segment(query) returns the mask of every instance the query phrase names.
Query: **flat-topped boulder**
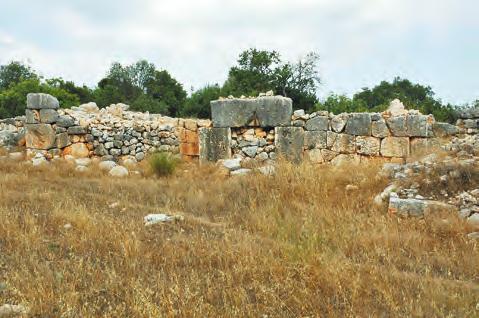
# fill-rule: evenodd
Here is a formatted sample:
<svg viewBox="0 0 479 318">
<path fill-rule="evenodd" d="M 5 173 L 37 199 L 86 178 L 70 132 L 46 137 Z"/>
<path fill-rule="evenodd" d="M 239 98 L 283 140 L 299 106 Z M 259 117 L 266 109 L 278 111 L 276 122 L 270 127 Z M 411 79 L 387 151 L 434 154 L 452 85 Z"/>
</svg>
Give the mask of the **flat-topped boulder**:
<svg viewBox="0 0 479 318">
<path fill-rule="evenodd" d="M 211 114 L 213 127 L 246 127 L 250 126 L 263 127 L 287 126 L 291 124 L 292 106 L 292 99 L 280 96 L 265 96 L 257 98 L 234 98 L 217 100 L 211 102 Z"/>
<path fill-rule="evenodd" d="M 27 108 L 30 109 L 57 109 L 59 108 L 59 104 L 58 100 L 54 97 L 48 94 L 42 93 L 30 93 L 28 94 L 27 95 Z"/>
</svg>

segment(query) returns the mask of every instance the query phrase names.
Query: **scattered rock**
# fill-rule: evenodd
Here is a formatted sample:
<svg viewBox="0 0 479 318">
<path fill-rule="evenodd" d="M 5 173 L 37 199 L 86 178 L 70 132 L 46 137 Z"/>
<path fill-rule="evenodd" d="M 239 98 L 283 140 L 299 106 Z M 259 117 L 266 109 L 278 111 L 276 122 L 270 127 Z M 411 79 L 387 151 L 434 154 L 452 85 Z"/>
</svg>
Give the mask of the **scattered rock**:
<svg viewBox="0 0 479 318">
<path fill-rule="evenodd" d="M 109 175 L 110 175 L 114 177 L 123 177 L 128 176 L 129 173 L 127 168 L 118 165 L 114 167 L 109 171 Z"/>
</svg>

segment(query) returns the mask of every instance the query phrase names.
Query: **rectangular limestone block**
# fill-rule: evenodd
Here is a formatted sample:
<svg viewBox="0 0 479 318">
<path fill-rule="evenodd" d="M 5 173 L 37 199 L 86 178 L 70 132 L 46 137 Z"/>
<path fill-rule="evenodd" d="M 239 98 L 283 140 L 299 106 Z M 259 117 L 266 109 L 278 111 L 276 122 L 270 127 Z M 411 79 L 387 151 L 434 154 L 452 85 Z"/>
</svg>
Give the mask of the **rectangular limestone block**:
<svg viewBox="0 0 479 318">
<path fill-rule="evenodd" d="M 58 112 L 54 109 L 40 109 L 39 113 L 40 115 L 40 122 L 43 123 L 49 124 L 56 123 L 57 119 L 58 121 L 59 116 Z"/>
<path fill-rule="evenodd" d="M 355 136 L 347 134 L 336 134 L 334 139 L 335 140 L 331 142 L 331 150 L 338 153 L 347 154 L 351 154 L 355 153 L 356 149 L 355 140 Z M 328 139 L 328 143 L 329 145 L 329 141 Z M 331 136 L 333 136 L 332 133 Z"/>
<path fill-rule="evenodd" d="M 357 136 L 355 141 L 356 143 L 356 152 L 363 155 L 374 156 L 379 155 L 380 147 L 380 139 L 375 137 L 363 136 Z"/>
<path fill-rule="evenodd" d="M 408 136 L 413 137 L 429 137 L 433 135 L 432 128 L 433 118 L 429 116 L 416 114 L 409 114 L 406 120 L 407 132 Z"/>
<path fill-rule="evenodd" d="M 54 97 L 48 94 L 40 93 L 30 93 L 28 94 L 27 95 L 27 108 L 30 109 L 57 109 L 59 108 L 59 104 L 58 100 Z"/>
<path fill-rule="evenodd" d="M 411 155 L 416 156 L 424 155 L 439 151 L 440 151 L 441 147 L 441 144 L 438 138 L 411 138 L 410 142 L 411 154 Z"/>
<path fill-rule="evenodd" d="M 40 123 L 40 112 L 37 110 L 30 109 L 26 109 L 25 113 L 26 115 L 26 123 L 29 124 L 35 124 Z"/>
<path fill-rule="evenodd" d="M 306 121 L 305 128 L 306 130 L 311 131 L 319 131 L 317 130 L 323 131 L 327 131 L 329 128 L 329 120 L 327 116 L 316 116 Z"/>
<path fill-rule="evenodd" d="M 231 156 L 231 128 L 199 128 L 199 150 L 200 162 L 215 162 L 221 159 L 229 159 Z"/>
<path fill-rule="evenodd" d="M 211 114 L 213 127 L 245 127 L 249 126 L 256 127 L 266 127 L 285 126 L 290 124 L 292 111 L 292 99 L 280 96 L 270 96 L 266 97 L 261 97 L 253 99 L 238 99 L 240 98 L 211 101 Z"/>
<path fill-rule="evenodd" d="M 198 135 L 197 131 L 194 131 L 183 128 L 180 128 L 180 132 L 179 134 L 180 138 L 180 142 L 185 143 L 198 143 Z"/>
<path fill-rule="evenodd" d="M 387 137 L 381 140 L 381 145 L 380 154 L 385 157 L 399 157 L 403 158 L 409 156 L 409 137 Z"/>
<path fill-rule="evenodd" d="M 392 136 L 399 137 L 404 137 L 408 136 L 407 130 L 406 117 L 404 116 L 395 116 L 387 119 L 387 124 L 392 135 Z"/>
<path fill-rule="evenodd" d="M 368 113 L 352 113 L 349 117 L 346 123 L 345 132 L 346 134 L 358 136 L 371 136 L 371 115 Z"/>
<path fill-rule="evenodd" d="M 70 145 L 71 144 L 69 136 L 66 132 L 64 132 L 56 135 L 56 142 L 55 140 L 56 147 L 61 149 L 66 147 Z"/>
<path fill-rule="evenodd" d="M 199 144 L 197 143 L 180 143 L 180 148 L 179 146 L 180 154 L 183 155 L 194 156 L 198 156 L 199 154 Z"/>
<path fill-rule="evenodd" d="M 327 132 L 325 131 L 305 131 L 304 134 L 304 144 L 305 148 L 310 149 L 318 148 L 323 149 L 327 147 Z"/>
<path fill-rule="evenodd" d="M 290 161 L 297 163 L 301 162 L 303 157 L 304 131 L 302 127 L 275 127 L 275 139 L 276 153 L 281 156 Z"/>
<path fill-rule="evenodd" d="M 47 150 L 55 147 L 55 142 L 56 138 L 55 131 L 50 124 L 26 124 L 26 133 L 25 137 L 26 141 L 26 146 L 27 148 Z"/>
</svg>

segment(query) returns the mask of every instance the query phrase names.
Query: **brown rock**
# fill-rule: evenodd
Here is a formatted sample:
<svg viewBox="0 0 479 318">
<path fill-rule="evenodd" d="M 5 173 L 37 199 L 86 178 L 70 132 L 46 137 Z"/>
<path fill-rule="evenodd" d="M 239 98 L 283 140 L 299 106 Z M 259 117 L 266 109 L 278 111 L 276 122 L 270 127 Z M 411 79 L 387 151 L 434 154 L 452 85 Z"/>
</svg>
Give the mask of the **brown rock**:
<svg viewBox="0 0 479 318">
<path fill-rule="evenodd" d="M 87 158 L 89 155 L 89 150 L 85 143 L 75 143 L 63 149 L 63 156 L 68 155 L 70 155 L 76 158 Z"/>
<path fill-rule="evenodd" d="M 189 143 L 181 143 L 180 146 L 180 153 L 181 155 L 198 156 L 199 154 L 199 144 Z"/>
<path fill-rule="evenodd" d="M 55 131 L 50 124 L 26 124 L 27 131 L 25 136 L 26 144 L 26 148 L 41 149 L 47 150 L 55 146 Z"/>
<path fill-rule="evenodd" d="M 381 142 L 381 147 L 380 152 L 382 156 L 387 157 L 407 157 L 409 154 L 409 138 L 405 137 L 385 137 Z"/>
<path fill-rule="evenodd" d="M 189 130 L 193 131 L 197 131 L 197 124 L 195 120 L 191 119 L 185 119 L 184 123 L 184 127 Z"/>
</svg>

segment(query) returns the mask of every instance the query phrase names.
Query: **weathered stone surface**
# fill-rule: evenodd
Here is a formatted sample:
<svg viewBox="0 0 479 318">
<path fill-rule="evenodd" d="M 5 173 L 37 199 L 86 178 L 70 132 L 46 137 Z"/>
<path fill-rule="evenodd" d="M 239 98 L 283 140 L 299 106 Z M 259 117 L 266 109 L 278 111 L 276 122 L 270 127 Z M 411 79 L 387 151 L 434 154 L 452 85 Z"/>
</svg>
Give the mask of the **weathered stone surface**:
<svg viewBox="0 0 479 318">
<path fill-rule="evenodd" d="M 26 124 L 27 131 L 25 136 L 26 140 L 26 148 L 42 149 L 47 150 L 55 146 L 55 131 L 50 124 Z"/>
<path fill-rule="evenodd" d="M 115 177 L 124 177 L 128 176 L 129 173 L 127 168 L 119 165 L 118 165 L 114 167 L 109 171 L 109 175 Z"/>
<path fill-rule="evenodd" d="M 57 111 L 53 109 L 40 109 L 39 114 L 40 112 L 40 122 L 42 123 L 51 124 L 56 122 L 59 116 Z"/>
<path fill-rule="evenodd" d="M 214 127 L 212 128 L 199 128 L 199 154 L 200 162 L 212 161 L 215 162 L 221 159 L 229 159 L 231 156 L 231 128 L 220 128 Z"/>
<path fill-rule="evenodd" d="M 273 97 L 264 97 L 253 99 L 231 99 L 211 101 L 211 112 L 213 127 L 236 127 L 255 126 L 266 127 L 285 126 L 290 124 L 292 111 L 292 103 L 291 99 L 278 96 Z"/>
<path fill-rule="evenodd" d="M 391 117 L 387 119 L 387 124 L 391 132 L 392 136 L 399 137 L 404 137 L 408 136 L 407 129 L 406 121 L 406 117 L 404 116 L 397 116 L 395 117 Z"/>
<path fill-rule="evenodd" d="M 456 135 L 458 132 L 458 128 L 454 125 L 447 123 L 440 122 L 436 122 L 432 125 L 433 129 L 434 136 L 439 137 L 446 137 Z"/>
<path fill-rule="evenodd" d="M 305 131 L 304 134 L 304 145 L 307 149 L 322 148 L 326 148 L 327 146 L 327 132 L 325 131 Z"/>
<path fill-rule="evenodd" d="M 89 155 L 89 150 L 85 143 L 74 143 L 64 149 L 63 153 L 64 157 L 66 155 L 70 155 L 76 158 L 87 158 Z"/>
<path fill-rule="evenodd" d="M 59 104 L 58 100 L 54 97 L 48 94 L 40 93 L 30 93 L 28 94 L 27 95 L 27 108 L 30 109 L 57 109 L 59 108 Z"/>
<path fill-rule="evenodd" d="M 306 130 L 311 131 L 327 131 L 329 127 L 329 121 L 328 117 L 324 116 L 317 116 L 315 117 L 310 119 L 306 121 L 305 128 Z"/>
<path fill-rule="evenodd" d="M 342 132 L 346 124 L 348 117 L 348 115 L 346 114 L 340 114 L 332 117 L 330 124 L 333 131 L 338 133 Z"/>
<path fill-rule="evenodd" d="M 426 207 L 426 201 L 422 200 L 414 199 L 402 199 L 395 196 L 390 196 L 389 201 L 388 213 L 401 216 L 405 216 L 422 217 L 424 214 Z"/>
<path fill-rule="evenodd" d="M 295 163 L 299 163 L 302 159 L 303 155 L 304 131 L 301 127 L 275 127 L 275 143 L 277 154 L 282 156 L 287 159 Z"/>
<path fill-rule="evenodd" d="M 306 156 L 309 160 L 310 162 L 315 163 L 320 163 L 324 162 L 323 156 L 321 152 L 321 149 L 312 149 L 306 152 Z"/>
<path fill-rule="evenodd" d="M 351 154 L 339 154 L 331 160 L 331 164 L 338 166 L 340 166 L 346 164 L 350 165 L 353 164 L 359 164 L 360 162 L 360 157 L 359 155 Z"/>
<path fill-rule="evenodd" d="M 353 135 L 345 134 L 337 134 L 335 139 L 331 147 L 331 150 L 338 153 L 348 154 L 352 154 L 355 153 L 356 147 L 355 142 L 355 138 Z"/>
<path fill-rule="evenodd" d="M 98 165 L 99 168 L 104 171 L 109 171 L 114 167 L 117 165 L 114 161 L 108 160 L 104 160 L 106 161 L 101 161 Z"/>
<path fill-rule="evenodd" d="M 326 149 L 321 149 L 321 154 L 325 162 L 328 162 L 335 158 L 338 154 L 339 153 Z"/>
<path fill-rule="evenodd" d="M 242 151 L 249 157 L 254 158 L 258 150 L 258 146 L 250 146 L 242 148 Z"/>
<path fill-rule="evenodd" d="M 441 149 L 441 145 L 438 139 L 434 138 L 411 138 L 410 141 L 411 155 L 415 156 L 424 155 L 436 152 L 440 150 Z"/>
<path fill-rule="evenodd" d="M 428 137 L 432 135 L 432 127 L 433 126 L 428 123 L 428 116 L 422 115 L 413 115 L 409 114 L 406 118 L 407 134 L 408 136 L 415 137 Z"/>
<path fill-rule="evenodd" d="M 385 157 L 407 157 L 409 154 L 409 138 L 405 137 L 386 137 L 381 141 L 381 145 L 380 154 Z"/>
<path fill-rule="evenodd" d="M 185 155 L 194 156 L 198 156 L 200 153 L 200 145 L 197 143 L 181 143 L 180 146 L 180 154 Z"/>
<path fill-rule="evenodd" d="M 221 163 L 224 167 L 230 171 L 232 171 L 237 170 L 241 168 L 241 159 L 239 158 L 235 158 L 237 159 L 230 159 L 222 160 Z"/>
<path fill-rule="evenodd" d="M 380 147 L 380 139 L 379 139 L 375 137 L 361 136 L 357 136 L 356 139 L 356 151 L 358 154 L 369 155 L 379 155 Z"/>
<path fill-rule="evenodd" d="M 87 134 L 87 128 L 82 126 L 70 126 L 72 127 L 68 127 L 67 131 L 69 135 L 78 135 Z"/>
<path fill-rule="evenodd" d="M 368 113 L 354 113 L 349 116 L 346 124 L 345 131 L 346 134 L 360 136 L 371 136 L 371 115 Z"/>
<path fill-rule="evenodd" d="M 385 111 L 388 113 L 392 116 L 400 116 L 405 115 L 407 114 L 407 110 L 405 108 L 404 104 L 398 99 L 394 99 L 390 104 L 387 110 Z"/>
<path fill-rule="evenodd" d="M 464 110 L 463 111 L 459 113 L 459 118 L 466 119 L 479 118 L 479 107 L 474 107 L 476 108 L 471 108 Z"/>
<path fill-rule="evenodd" d="M 60 133 L 56 135 L 56 139 L 55 144 L 57 148 L 64 148 L 70 145 L 71 144 L 70 139 L 68 133 L 64 132 L 65 133 Z"/>
<path fill-rule="evenodd" d="M 373 121 L 371 125 L 372 131 L 372 136 L 380 138 L 384 138 L 389 136 L 390 135 L 389 130 L 384 119 L 379 119 L 381 120 Z"/>
<path fill-rule="evenodd" d="M 40 114 L 38 110 L 25 109 L 27 110 L 25 111 L 26 117 L 26 123 L 29 124 L 33 124 L 40 123 Z"/>
<path fill-rule="evenodd" d="M 438 213 L 444 211 L 452 212 L 458 210 L 455 206 L 438 201 L 428 200 L 415 199 L 411 198 L 404 199 L 400 198 L 396 195 L 391 195 L 389 199 L 388 213 L 401 216 L 418 217 L 423 217 L 432 214 Z"/>
<path fill-rule="evenodd" d="M 74 119 L 70 116 L 62 115 L 64 116 L 59 116 L 56 123 L 57 126 L 67 128 L 73 126 L 74 126 Z"/>
</svg>

